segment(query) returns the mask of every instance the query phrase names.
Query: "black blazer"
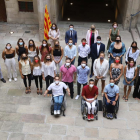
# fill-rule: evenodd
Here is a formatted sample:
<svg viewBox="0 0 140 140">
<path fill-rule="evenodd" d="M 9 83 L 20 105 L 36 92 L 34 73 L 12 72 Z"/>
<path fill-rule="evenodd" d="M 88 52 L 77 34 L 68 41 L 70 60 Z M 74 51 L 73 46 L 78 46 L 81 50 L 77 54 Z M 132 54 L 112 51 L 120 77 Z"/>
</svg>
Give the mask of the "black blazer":
<svg viewBox="0 0 140 140">
<path fill-rule="evenodd" d="M 77 44 L 77 31 L 73 30 L 72 41 L 73 39 L 73 41 L 74 46 L 76 42 Z M 70 38 L 71 38 L 70 34 L 70 30 L 68 30 L 67 32 L 66 30 L 65 37 L 65 43 L 67 44 Z"/>
<path fill-rule="evenodd" d="M 102 42 L 100 46 L 99 54 L 97 54 L 97 43 L 94 43 L 91 47 L 91 55 L 92 59 L 97 59 L 99 56 L 100 52 L 105 52 L 105 46 Z"/>
</svg>

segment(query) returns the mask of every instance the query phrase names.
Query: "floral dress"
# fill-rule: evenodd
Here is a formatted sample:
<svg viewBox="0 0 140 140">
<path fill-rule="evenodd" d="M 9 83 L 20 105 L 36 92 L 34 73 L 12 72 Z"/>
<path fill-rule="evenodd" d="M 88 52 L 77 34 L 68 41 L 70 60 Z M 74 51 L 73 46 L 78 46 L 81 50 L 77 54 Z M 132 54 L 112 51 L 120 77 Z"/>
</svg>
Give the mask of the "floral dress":
<svg viewBox="0 0 140 140">
<path fill-rule="evenodd" d="M 121 69 L 119 68 L 112 68 L 111 73 L 112 71 L 112 78 L 114 79 L 118 78 L 121 73 Z M 115 80 L 115 84 L 118 85 L 118 84 L 120 81 L 120 80 L 119 78 L 116 82 Z"/>
</svg>

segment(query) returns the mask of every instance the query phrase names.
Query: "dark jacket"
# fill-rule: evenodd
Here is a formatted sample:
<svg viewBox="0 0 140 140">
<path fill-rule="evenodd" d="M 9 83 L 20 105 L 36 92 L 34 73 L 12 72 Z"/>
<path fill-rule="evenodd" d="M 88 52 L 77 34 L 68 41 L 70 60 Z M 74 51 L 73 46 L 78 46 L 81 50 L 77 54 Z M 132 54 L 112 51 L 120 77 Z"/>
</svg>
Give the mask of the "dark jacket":
<svg viewBox="0 0 140 140">
<path fill-rule="evenodd" d="M 72 38 L 73 42 L 74 46 L 76 42 L 77 44 L 77 31 L 73 30 Z M 67 44 L 70 38 L 71 38 L 70 31 L 69 29 L 67 32 L 66 30 L 65 37 L 65 43 Z"/>
</svg>

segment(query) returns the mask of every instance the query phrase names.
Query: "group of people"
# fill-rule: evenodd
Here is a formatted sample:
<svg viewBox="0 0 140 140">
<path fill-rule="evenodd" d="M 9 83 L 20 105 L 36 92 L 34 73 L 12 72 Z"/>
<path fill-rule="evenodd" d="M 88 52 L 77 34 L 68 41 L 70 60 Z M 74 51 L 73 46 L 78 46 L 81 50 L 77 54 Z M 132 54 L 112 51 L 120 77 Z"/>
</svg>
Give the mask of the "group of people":
<svg viewBox="0 0 140 140">
<path fill-rule="evenodd" d="M 114 98 L 114 94 L 118 94 L 119 92 L 118 84 L 122 75 L 124 74 L 124 78 L 123 82 L 124 86 L 124 92 L 123 99 L 127 102 L 132 87 L 135 83 L 135 88 L 133 96 L 134 98 L 139 99 L 140 97 L 140 91 L 139 87 L 140 83 L 140 65 L 136 66 L 136 61 L 139 55 L 139 50 L 137 46 L 137 42 L 133 41 L 131 45 L 126 52 L 125 44 L 122 41 L 119 32 L 118 25 L 115 21 L 112 25 L 113 29 L 110 29 L 109 35 L 109 39 L 107 47 L 109 60 L 105 59 L 105 44 L 101 43 L 101 38 L 98 31 L 94 25 L 91 25 L 91 28 L 87 32 L 86 37 L 81 40 L 81 44 L 77 46 L 77 33 L 74 29 L 74 25 L 70 24 L 69 29 L 65 34 L 65 41 L 66 45 L 64 49 L 61 46 L 59 42 L 60 35 L 60 31 L 55 23 L 53 23 L 49 31 L 50 44 L 47 40 L 42 40 L 42 44 L 40 47 L 36 46 L 34 40 L 30 39 L 27 46 L 22 38 L 19 39 L 17 43 L 16 49 L 14 49 L 10 43 L 7 43 L 2 53 L 2 57 L 6 66 L 7 70 L 7 75 L 10 83 L 14 78 L 14 81 L 17 81 L 17 74 L 15 57 L 16 53 L 18 55 L 19 67 L 20 74 L 26 88 L 25 93 L 28 94 L 31 92 L 31 80 L 34 79 L 37 90 L 37 95 L 42 94 L 42 80 L 46 81 L 46 91 L 44 95 L 48 94 L 48 96 L 54 93 L 56 97 L 55 98 L 56 103 L 55 108 L 59 108 L 59 109 L 55 109 L 55 114 L 59 114 L 60 104 L 62 102 L 62 98 L 63 92 L 61 88 L 64 88 L 64 93 L 66 93 L 66 88 L 69 93 L 71 98 L 74 98 L 74 88 L 73 86 L 77 78 L 77 95 L 75 99 L 78 99 L 81 94 L 86 101 L 89 108 L 93 108 L 95 103 L 94 102 L 98 95 L 98 88 L 96 87 L 100 78 L 101 80 L 101 93 L 104 97 L 104 92 L 108 103 L 115 104 L 114 102 L 117 98 Z M 105 81 L 107 77 L 108 69 L 109 71 L 111 81 L 109 85 L 105 87 Z M 0 69 L 0 78 L 2 82 L 6 82 L 2 75 L 1 68 Z M 88 111 L 90 112 L 88 118 L 92 120 L 94 111 Z M 125 67 L 122 65 L 123 55 L 125 58 L 126 65 Z M 91 68 L 89 68 L 88 63 L 88 58 L 92 60 Z M 77 55 L 78 52 L 78 66 L 74 66 Z M 88 74 L 91 79 L 94 75 L 95 80 L 90 80 L 88 86 Z M 62 59 L 65 55 L 65 62 L 66 63 L 62 64 Z M 83 85 L 82 95 L 81 93 L 81 85 Z M 41 54 L 41 58 L 39 57 L 39 53 Z M 69 89 L 65 86 L 68 85 Z M 28 84 L 26 83 L 28 78 Z M 96 92 L 94 94 L 94 88 Z M 127 86 L 129 87 L 127 91 Z M 55 80 L 55 83 L 52 82 Z M 58 98 L 60 95 L 60 99 Z M 112 116 L 108 114 L 108 116 Z"/>
</svg>

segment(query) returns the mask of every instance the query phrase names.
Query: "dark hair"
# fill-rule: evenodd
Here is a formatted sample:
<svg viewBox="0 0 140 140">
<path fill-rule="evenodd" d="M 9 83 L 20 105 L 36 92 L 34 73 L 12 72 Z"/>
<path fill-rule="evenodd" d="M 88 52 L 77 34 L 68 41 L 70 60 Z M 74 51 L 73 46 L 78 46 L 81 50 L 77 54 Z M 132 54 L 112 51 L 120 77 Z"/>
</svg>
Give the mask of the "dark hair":
<svg viewBox="0 0 140 140">
<path fill-rule="evenodd" d="M 100 36 L 96 36 L 98 37 L 96 38 L 101 40 L 101 37 Z"/>
<path fill-rule="evenodd" d="M 130 69 L 130 62 L 133 61 L 134 65 L 133 67 L 135 67 L 136 64 L 133 58 L 132 57 L 129 61 L 128 65 L 128 69 Z"/>
<path fill-rule="evenodd" d="M 111 25 L 114 26 L 114 24 L 117 24 L 118 27 L 118 23 L 116 22 L 115 22 Z"/>
<path fill-rule="evenodd" d="M 54 24 L 56 28 L 55 29 L 57 33 L 58 28 L 56 24 L 54 23 L 52 23 L 51 29 L 54 29 L 52 28 Z"/>
<path fill-rule="evenodd" d="M 49 46 L 47 40 L 44 39 L 42 42 L 41 48 L 41 52 L 42 52 L 44 47 L 43 44 L 44 41 L 47 43 L 45 47 L 47 50 L 49 54 L 50 52 Z"/>
<path fill-rule="evenodd" d="M 58 42 L 59 47 L 58 50 L 62 49 L 61 48 L 60 44 L 59 46 L 59 42 L 57 39 L 55 42 L 56 45 L 56 42 Z M 54 44 L 54 47 L 52 48 L 56 49 Z"/>
<path fill-rule="evenodd" d="M 47 61 L 46 59 L 48 55 L 49 57 L 50 55 L 50 62 L 52 62 L 52 58 L 51 54 L 47 54 L 44 59 L 44 63 L 48 62 Z"/>
<path fill-rule="evenodd" d="M 120 43 L 121 41 L 121 36 L 119 35 L 117 35 L 116 38 L 119 37 L 120 39 Z"/>
<path fill-rule="evenodd" d="M 116 63 L 115 60 L 117 57 L 121 60 L 120 56 L 117 55 L 114 60 L 114 63 Z M 118 62 L 121 63 L 121 62 L 122 61 Z"/>
<path fill-rule="evenodd" d="M 72 38 L 71 38 L 68 40 L 73 42 Z"/>
<path fill-rule="evenodd" d="M 55 78 L 58 77 L 59 77 L 60 79 L 59 74 L 56 74 Z"/>
<path fill-rule="evenodd" d="M 10 43 L 7 43 L 5 47 L 6 49 L 8 48 L 6 48 L 8 44 L 12 47 Z"/>
<path fill-rule="evenodd" d="M 89 82 L 94 82 L 94 80 L 92 79 L 90 79 Z"/>
<path fill-rule="evenodd" d="M 112 79 L 114 82 L 114 78 L 110 78 L 110 82 Z"/>
<path fill-rule="evenodd" d="M 100 57 L 100 54 L 104 54 L 105 57 L 105 54 L 102 50 L 99 55 Z"/>
<path fill-rule="evenodd" d="M 19 41 L 22 40 L 23 44 L 24 47 L 25 43 L 23 39 L 21 38 L 19 38 L 17 42 L 18 47 L 19 45 Z"/>
<path fill-rule="evenodd" d="M 87 63 L 85 59 L 84 58 L 81 62 L 82 64 L 83 61 Z"/>
<path fill-rule="evenodd" d="M 71 26 L 75 27 L 74 26 L 73 24 L 70 24 L 69 27 Z"/>
<path fill-rule="evenodd" d="M 24 53 L 22 54 L 21 55 L 20 60 L 24 60 L 22 58 L 24 54 L 27 56 L 27 60 L 28 59 L 28 55 L 25 53 Z"/>
<path fill-rule="evenodd" d="M 30 51 L 31 46 L 30 45 L 30 41 L 32 41 L 33 43 L 33 51 L 37 50 L 36 49 L 36 47 L 34 41 L 31 39 L 30 39 L 28 43 L 28 47 Z"/>
<path fill-rule="evenodd" d="M 71 62 L 71 58 L 66 58 L 66 60 L 64 61 L 70 60 Z"/>
<path fill-rule="evenodd" d="M 85 41 L 86 43 L 86 39 L 84 37 L 81 41 L 81 42 Z"/>
<path fill-rule="evenodd" d="M 41 63 L 40 58 L 37 54 L 36 56 L 35 56 L 34 55 L 33 64 L 33 69 L 35 65 L 35 57 L 36 57 L 38 58 L 39 62 L 38 62 L 41 69 L 42 64 Z"/>
<path fill-rule="evenodd" d="M 132 47 L 133 43 L 134 45 L 135 43 L 138 50 L 137 44 L 136 40 L 135 42 L 134 40 L 131 45 Z"/>
</svg>

